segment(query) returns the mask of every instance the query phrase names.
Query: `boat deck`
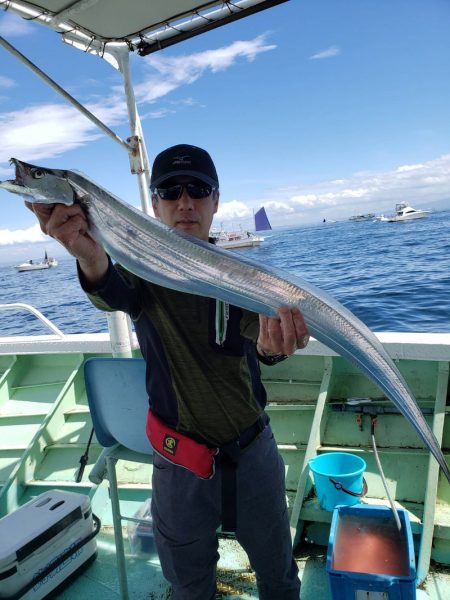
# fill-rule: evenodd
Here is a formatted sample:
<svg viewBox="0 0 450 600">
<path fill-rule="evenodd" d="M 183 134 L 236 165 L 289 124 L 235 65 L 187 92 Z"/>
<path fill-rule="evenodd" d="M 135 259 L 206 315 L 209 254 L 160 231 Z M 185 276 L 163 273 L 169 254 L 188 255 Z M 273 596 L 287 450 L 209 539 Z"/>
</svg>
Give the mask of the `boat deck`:
<svg viewBox="0 0 450 600">
<path fill-rule="evenodd" d="M 67 588 L 57 595 L 58 600 L 87 600 L 91 598 L 98 600 L 113 600 L 120 597 L 117 574 L 114 538 L 111 530 L 105 529 L 98 536 L 99 557 Z M 218 599 L 229 600 L 258 600 L 254 575 L 250 568 L 245 554 L 234 539 L 220 539 L 219 551 L 221 556 L 218 567 Z M 159 563 L 156 557 L 137 556 L 130 553 L 126 542 L 127 571 L 130 599 L 135 600 L 170 600 L 169 586 L 162 575 Z M 326 566 L 326 547 L 306 544 L 299 547 L 295 553 L 302 583 L 301 600 L 332 600 L 331 591 Z M 450 569 L 434 566 L 423 585 L 417 591 L 417 600 L 445 600 L 449 597 L 450 587 Z"/>
<path fill-rule="evenodd" d="M 331 515 L 319 507 L 310 476 L 303 465 L 310 452 L 347 451 L 363 456 L 367 463 L 366 478 L 370 492 L 363 502 L 386 505 L 387 501 L 369 442 L 370 414 L 350 410 L 347 399 L 357 397 L 371 398 L 370 408 L 377 416 L 376 436 L 381 460 L 392 493 L 399 505 L 408 510 L 422 584 L 417 597 L 442 600 L 450 597 L 450 487 L 410 426 L 363 376 L 341 358 L 333 356 L 313 340 L 307 351 L 263 372 L 270 402 L 268 411 L 278 444 L 286 465 L 286 490 L 291 513 L 300 499 L 296 552 L 302 580 L 302 599 L 329 600 L 331 596 L 325 562 Z M 80 483 L 75 482 L 81 456 L 85 451 L 91 428 L 91 420 L 84 386 L 83 365 L 87 357 L 103 353 L 67 351 L 27 354 L 24 341 L 21 353 L 0 352 L 0 516 L 7 514 L 44 491 L 55 488 L 89 494 L 93 509 L 102 522 L 102 530 L 98 537 L 98 559 L 57 598 L 82 600 L 94 597 L 98 600 L 119 597 L 119 591 L 110 505 L 106 483 L 94 487 L 88 476 L 102 448 L 94 437 L 84 475 Z M 450 444 L 449 385 L 450 343 L 442 344 L 443 338 L 435 337 L 427 344 L 409 346 L 402 335 L 402 343 L 388 342 L 387 346 L 396 357 L 400 369 L 410 384 L 427 419 L 438 433 L 440 422 L 442 446 L 448 461 Z M 218 574 L 219 588 L 223 598 L 257 599 L 256 587 L 246 556 L 234 539 L 220 539 L 222 554 Z M 169 598 L 169 592 L 156 557 L 135 556 L 125 539 L 130 595 L 132 599 Z M 151 494 L 151 466 L 120 461 L 117 468 L 122 514 L 132 515 Z M 427 553 L 420 550 L 424 531 L 431 559 L 429 568 Z"/>
</svg>

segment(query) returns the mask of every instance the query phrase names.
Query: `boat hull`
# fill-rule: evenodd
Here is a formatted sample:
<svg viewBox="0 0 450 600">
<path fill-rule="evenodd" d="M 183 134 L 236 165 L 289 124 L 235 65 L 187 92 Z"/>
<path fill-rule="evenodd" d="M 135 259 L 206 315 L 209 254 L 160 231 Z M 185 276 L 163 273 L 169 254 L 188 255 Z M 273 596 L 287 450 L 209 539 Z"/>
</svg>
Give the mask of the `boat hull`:
<svg viewBox="0 0 450 600">
<path fill-rule="evenodd" d="M 59 264 L 56 260 L 52 259 L 47 261 L 35 263 L 23 263 L 14 267 L 19 272 L 25 272 L 32 271 L 43 270 L 55 267 Z"/>
<path fill-rule="evenodd" d="M 251 237 L 246 237 L 234 239 L 222 240 L 217 240 L 216 243 L 217 246 L 225 249 L 234 249 L 252 247 L 259 247 L 264 240 L 263 236 L 253 236 Z"/>
<path fill-rule="evenodd" d="M 42 270 L 50 268 L 51 267 L 47 264 L 23 264 L 15 267 L 18 272 L 34 271 L 38 270 Z"/>
<path fill-rule="evenodd" d="M 403 216 L 397 216 L 387 219 L 390 222 L 408 221 L 420 219 L 424 218 L 428 216 L 429 212 L 425 211 L 423 212 L 419 212 L 413 213 Z"/>
</svg>

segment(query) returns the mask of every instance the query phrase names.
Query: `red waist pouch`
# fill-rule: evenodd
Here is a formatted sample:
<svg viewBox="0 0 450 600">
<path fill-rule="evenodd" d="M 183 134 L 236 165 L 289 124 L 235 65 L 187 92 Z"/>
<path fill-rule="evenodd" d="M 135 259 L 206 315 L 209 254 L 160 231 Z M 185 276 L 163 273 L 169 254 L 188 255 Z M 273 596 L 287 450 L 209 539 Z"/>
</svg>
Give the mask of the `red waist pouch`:
<svg viewBox="0 0 450 600">
<path fill-rule="evenodd" d="M 218 448 L 212 448 L 196 441 L 168 426 L 149 409 L 147 419 L 146 430 L 147 436 L 155 452 L 164 458 L 177 465 L 186 468 L 199 477 L 205 479 L 211 478 L 214 474 L 214 460 L 219 450 Z"/>
</svg>

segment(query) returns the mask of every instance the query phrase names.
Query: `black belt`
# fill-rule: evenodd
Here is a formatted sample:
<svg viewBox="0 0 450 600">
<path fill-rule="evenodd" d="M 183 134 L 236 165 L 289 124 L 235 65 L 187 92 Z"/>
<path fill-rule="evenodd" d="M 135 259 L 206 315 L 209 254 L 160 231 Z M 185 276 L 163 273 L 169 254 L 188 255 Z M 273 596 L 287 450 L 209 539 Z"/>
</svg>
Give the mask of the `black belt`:
<svg viewBox="0 0 450 600">
<path fill-rule="evenodd" d="M 242 432 L 239 436 L 230 442 L 220 447 L 219 458 L 222 468 L 222 531 L 231 532 L 236 532 L 237 508 L 237 499 L 236 494 L 237 490 L 236 475 L 237 464 L 239 460 L 241 452 L 250 446 L 267 426 L 270 420 L 266 414 L 262 413 L 258 419 L 249 427 Z"/>
</svg>

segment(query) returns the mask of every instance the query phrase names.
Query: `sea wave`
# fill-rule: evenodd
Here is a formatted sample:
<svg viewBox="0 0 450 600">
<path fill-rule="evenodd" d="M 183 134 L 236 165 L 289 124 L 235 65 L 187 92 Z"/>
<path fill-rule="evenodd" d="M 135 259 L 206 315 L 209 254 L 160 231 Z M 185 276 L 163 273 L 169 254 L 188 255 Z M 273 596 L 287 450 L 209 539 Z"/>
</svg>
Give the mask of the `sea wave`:
<svg viewBox="0 0 450 600">
<path fill-rule="evenodd" d="M 374 331 L 450 332 L 450 243 L 448 239 L 450 211 L 441 211 L 419 221 L 399 223 L 361 222 L 341 222 L 289 229 L 273 230 L 260 247 L 240 250 L 263 264 L 268 264 L 297 275 L 326 290 L 350 309 Z M 79 286 L 76 273 L 75 260 L 68 258 L 60 260 L 57 267 L 46 270 L 18 273 L 13 266 L 0 266 L 0 303 L 27 303 L 35 307 L 65 333 L 102 332 L 107 330 L 106 316 L 91 305 Z M 43 334 L 46 329 L 33 315 L 18 311 L 0 311 L 0 336 Z"/>
</svg>

